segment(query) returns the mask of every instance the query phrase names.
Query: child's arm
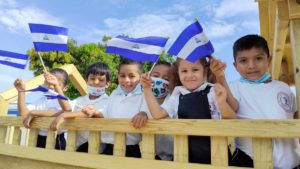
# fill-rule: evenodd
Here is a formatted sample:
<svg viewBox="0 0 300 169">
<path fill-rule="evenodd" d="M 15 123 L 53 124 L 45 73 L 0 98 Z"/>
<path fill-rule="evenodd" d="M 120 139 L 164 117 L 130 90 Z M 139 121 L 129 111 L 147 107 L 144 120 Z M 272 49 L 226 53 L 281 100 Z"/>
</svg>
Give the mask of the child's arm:
<svg viewBox="0 0 300 169">
<path fill-rule="evenodd" d="M 218 103 L 221 114 L 223 119 L 237 119 L 236 114 L 235 112 L 227 102 L 226 100 L 227 96 L 226 97 L 227 93 L 225 88 L 219 84 L 215 84 L 214 89 L 215 93 L 215 97 Z"/>
<path fill-rule="evenodd" d="M 43 117 L 52 117 L 60 115 L 60 114 L 64 112 L 61 110 L 33 110 L 29 112 L 26 116 L 23 121 L 23 123 L 26 128 L 30 128 L 30 124 L 33 118 L 38 116 Z"/>
<path fill-rule="evenodd" d="M 213 73 L 216 77 L 217 83 L 220 83 L 226 89 L 227 93 L 227 100 L 228 104 L 232 107 L 234 111 L 237 111 L 239 105 L 237 101 L 234 97 L 230 89 L 226 80 L 224 71 L 226 67 L 226 64 L 215 58 L 212 58 L 210 62 L 210 68 Z"/>
<path fill-rule="evenodd" d="M 63 90 L 59 85 L 59 83 L 56 77 L 50 73 L 49 72 L 45 72 L 44 75 L 46 83 L 50 85 L 53 85 L 56 92 L 62 95 L 64 95 Z M 62 109 L 62 110 L 67 111 L 71 111 L 72 109 L 70 104 L 69 101 L 61 99 L 58 99 L 58 101 Z"/>
<path fill-rule="evenodd" d="M 159 119 L 168 117 L 168 113 L 162 108 L 161 107 L 158 102 L 154 96 L 152 92 L 151 85 L 152 82 L 150 77 L 146 74 L 143 74 L 141 78 L 141 85 L 142 85 L 144 90 L 144 94 L 147 104 L 148 107 L 150 112 L 154 119 Z"/>
<path fill-rule="evenodd" d="M 15 80 L 14 85 L 16 89 L 18 92 L 18 107 L 19 115 L 22 116 L 26 116 L 28 113 L 29 112 L 26 106 L 25 95 L 25 91 L 24 93 L 25 87 L 25 86 L 24 82 L 20 79 L 16 79 L 16 82 Z"/>
<path fill-rule="evenodd" d="M 148 119 L 148 117 L 146 113 L 144 112 L 140 112 L 134 116 L 131 120 L 133 127 L 137 129 L 142 127 L 147 123 Z"/>
<path fill-rule="evenodd" d="M 88 115 L 82 112 L 66 112 L 68 113 L 63 113 L 56 117 L 52 122 L 50 126 L 50 129 L 54 131 L 58 130 L 60 125 L 66 120 L 64 119 L 70 119 L 78 117 L 86 118 L 90 117 Z"/>
</svg>

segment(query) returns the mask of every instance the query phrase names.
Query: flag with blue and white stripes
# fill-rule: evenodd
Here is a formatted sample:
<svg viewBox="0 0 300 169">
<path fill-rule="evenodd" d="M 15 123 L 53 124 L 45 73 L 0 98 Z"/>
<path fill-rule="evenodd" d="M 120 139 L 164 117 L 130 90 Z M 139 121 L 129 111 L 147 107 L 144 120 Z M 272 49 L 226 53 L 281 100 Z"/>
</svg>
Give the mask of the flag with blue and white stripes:
<svg viewBox="0 0 300 169">
<path fill-rule="evenodd" d="M 33 41 L 34 45 L 36 51 L 40 52 L 57 51 L 67 51 L 68 32 L 67 28 L 49 25 L 39 24 L 29 23 L 29 27 L 33 37 Z"/>
<path fill-rule="evenodd" d="M 194 62 L 201 58 L 211 54 L 215 51 L 210 41 L 206 36 L 203 31 L 203 29 L 198 21 L 196 21 L 196 22 L 188 26 L 179 36 L 173 44 L 168 51 L 168 53 L 191 62 Z"/>
<path fill-rule="evenodd" d="M 126 58 L 140 62 L 143 62 L 148 61 L 153 62 L 157 61 L 157 60 L 163 51 L 165 45 L 168 39 L 168 38 L 152 36 L 148 37 L 138 38 L 129 38 L 122 36 L 116 36 L 118 37 L 113 38 L 107 42 L 107 45 L 106 52 L 109 53 L 117 54 Z"/>
<path fill-rule="evenodd" d="M 0 64 L 1 64 L 17 68 L 21 69 L 25 69 L 27 62 L 29 58 L 28 55 L 20 54 L 6 51 L 0 50 Z"/>
<path fill-rule="evenodd" d="M 48 98 L 53 99 L 57 99 L 68 100 L 68 98 L 48 88 L 44 86 L 40 85 L 37 87 L 29 90 L 25 90 L 25 92 L 41 92 L 45 93 L 44 96 L 46 96 Z"/>
</svg>

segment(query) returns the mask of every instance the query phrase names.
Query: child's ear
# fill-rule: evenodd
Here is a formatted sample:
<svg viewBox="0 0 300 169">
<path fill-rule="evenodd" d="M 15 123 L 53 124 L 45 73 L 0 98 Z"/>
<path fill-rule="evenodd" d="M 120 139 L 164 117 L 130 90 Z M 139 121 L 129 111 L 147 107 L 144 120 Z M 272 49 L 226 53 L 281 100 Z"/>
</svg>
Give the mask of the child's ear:
<svg viewBox="0 0 300 169">
<path fill-rule="evenodd" d="M 111 85 L 110 84 L 108 81 L 105 86 L 105 88 L 107 88 Z"/>
<path fill-rule="evenodd" d="M 63 88 L 63 92 L 66 92 L 68 90 L 68 86 L 67 85 Z"/>
</svg>

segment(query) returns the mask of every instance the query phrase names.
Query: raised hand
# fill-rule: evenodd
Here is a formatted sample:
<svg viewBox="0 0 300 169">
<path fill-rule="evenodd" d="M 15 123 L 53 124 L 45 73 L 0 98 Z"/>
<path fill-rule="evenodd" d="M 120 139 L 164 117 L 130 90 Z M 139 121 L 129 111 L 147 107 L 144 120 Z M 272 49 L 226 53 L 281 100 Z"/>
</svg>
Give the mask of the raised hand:
<svg viewBox="0 0 300 169">
<path fill-rule="evenodd" d="M 19 92 L 23 92 L 25 89 L 25 84 L 22 79 L 16 79 L 14 83 L 14 85 L 17 91 Z"/>
<path fill-rule="evenodd" d="M 143 88 L 145 89 L 150 88 L 151 90 L 152 85 L 152 81 L 150 76 L 148 75 L 150 74 L 143 74 L 141 77 L 141 78 L 140 82 Z"/>
<path fill-rule="evenodd" d="M 227 97 L 227 93 L 225 88 L 221 85 L 217 83 L 216 83 L 214 87 L 215 95 L 216 101 L 217 99 L 218 104 L 224 104 L 226 101 Z"/>
<path fill-rule="evenodd" d="M 215 58 L 212 58 L 210 61 L 210 69 L 214 75 L 215 75 L 217 79 L 220 78 L 225 77 L 225 75 L 224 71 L 226 67 L 226 64 L 220 60 Z"/>
</svg>

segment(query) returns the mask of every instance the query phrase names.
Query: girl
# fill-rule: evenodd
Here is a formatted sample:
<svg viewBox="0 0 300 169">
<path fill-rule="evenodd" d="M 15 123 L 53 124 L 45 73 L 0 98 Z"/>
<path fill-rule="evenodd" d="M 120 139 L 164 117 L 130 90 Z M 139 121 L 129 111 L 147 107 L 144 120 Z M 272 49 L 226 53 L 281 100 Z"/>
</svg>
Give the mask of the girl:
<svg viewBox="0 0 300 169">
<path fill-rule="evenodd" d="M 146 75 L 142 75 L 141 83 L 144 89 L 144 92 L 148 107 L 154 119 L 159 119 L 168 117 L 172 118 L 187 119 L 210 119 L 231 118 L 235 118 L 235 113 L 227 103 L 226 100 L 226 91 L 222 86 L 217 84 L 214 86 L 211 84 L 206 82 L 209 73 L 209 65 L 206 58 L 202 58 L 194 63 L 189 62 L 178 57 L 174 65 L 174 85 L 175 87 L 169 99 L 160 106 L 151 91 L 151 79 Z M 189 161 L 192 162 L 209 164 L 211 163 L 210 154 L 210 137 L 205 136 L 189 136 Z"/>
</svg>

